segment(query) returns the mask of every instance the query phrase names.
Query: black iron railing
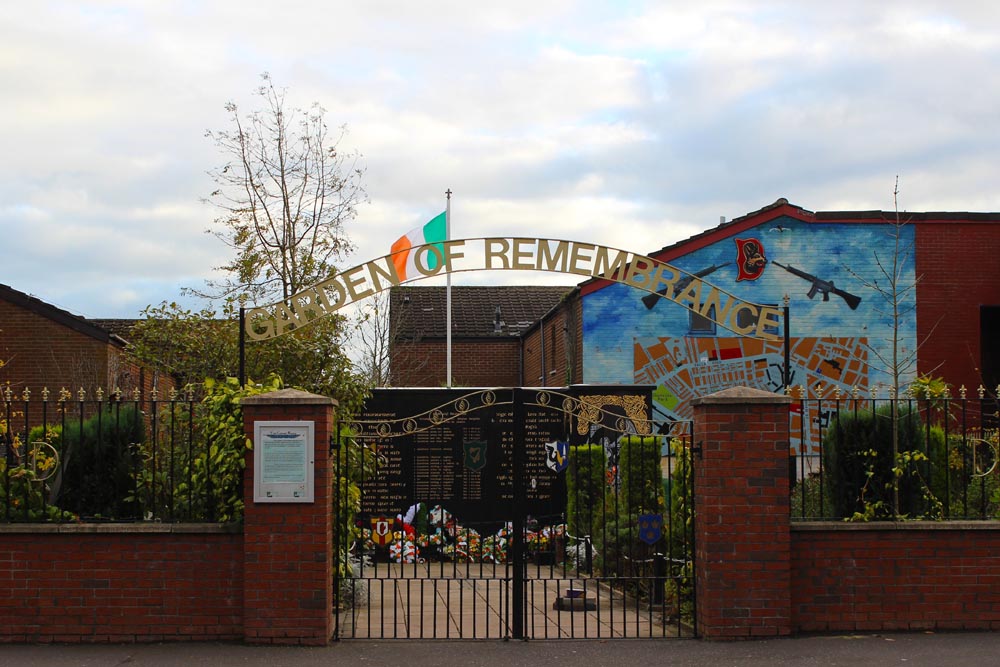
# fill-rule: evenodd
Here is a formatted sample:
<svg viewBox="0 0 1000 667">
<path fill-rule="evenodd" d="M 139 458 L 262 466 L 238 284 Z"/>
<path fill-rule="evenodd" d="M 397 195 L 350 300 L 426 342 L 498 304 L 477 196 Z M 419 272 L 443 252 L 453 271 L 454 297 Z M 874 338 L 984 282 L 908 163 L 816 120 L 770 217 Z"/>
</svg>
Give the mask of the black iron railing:
<svg viewBox="0 0 1000 667">
<path fill-rule="evenodd" d="M 998 435 L 1000 408 L 996 396 L 989 396 L 983 388 L 972 398 L 962 389 L 956 398 L 947 391 L 879 397 L 858 392 L 807 397 L 798 387 L 791 392 L 790 431 L 792 450 L 790 465 L 792 518 L 802 519 L 875 520 L 922 519 L 931 520 L 1000 519 L 1000 441 Z"/>
<path fill-rule="evenodd" d="M 8 389 L 0 394 L 0 522 L 147 521 L 179 522 L 232 520 L 242 507 L 242 476 L 218 470 L 218 450 L 199 421 L 199 403 L 191 392 L 172 392 L 163 400 L 154 392 L 75 392 L 23 391 L 16 395 Z"/>
</svg>

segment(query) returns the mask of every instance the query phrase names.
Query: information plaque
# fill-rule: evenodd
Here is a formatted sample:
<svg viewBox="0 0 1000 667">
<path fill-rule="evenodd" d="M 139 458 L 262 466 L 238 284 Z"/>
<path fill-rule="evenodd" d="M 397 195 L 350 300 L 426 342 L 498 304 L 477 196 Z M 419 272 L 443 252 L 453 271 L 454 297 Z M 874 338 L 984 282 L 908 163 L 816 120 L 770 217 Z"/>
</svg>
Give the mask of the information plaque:
<svg viewBox="0 0 1000 667">
<path fill-rule="evenodd" d="M 258 503 L 314 503 L 314 460 L 315 429 L 313 421 L 254 421 L 254 501 Z"/>
</svg>

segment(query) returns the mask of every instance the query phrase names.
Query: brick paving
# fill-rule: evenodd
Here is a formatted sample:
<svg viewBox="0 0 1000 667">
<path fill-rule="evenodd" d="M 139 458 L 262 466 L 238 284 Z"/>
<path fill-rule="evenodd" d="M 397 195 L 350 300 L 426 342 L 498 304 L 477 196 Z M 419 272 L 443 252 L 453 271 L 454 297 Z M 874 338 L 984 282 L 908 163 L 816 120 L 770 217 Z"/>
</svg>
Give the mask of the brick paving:
<svg viewBox="0 0 1000 667">
<path fill-rule="evenodd" d="M 462 565 L 426 563 L 422 564 L 380 564 L 366 570 L 358 580 L 358 605 L 339 614 L 340 638 L 381 639 L 500 639 L 512 637 L 514 630 L 510 622 L 510 569 L 503 565 Z M 648 604 L 623 595 L 594 579 L 571 578 L 551 566 L 527 565 L 525 637 L 539 639 L 665 638 L 691 635 L 673 619 L 667 618 L 666 608 L 650 609 Z M 555 602 L 570 588 L 581 590 L 581 599 L 560 606 Z"/>
</svg>

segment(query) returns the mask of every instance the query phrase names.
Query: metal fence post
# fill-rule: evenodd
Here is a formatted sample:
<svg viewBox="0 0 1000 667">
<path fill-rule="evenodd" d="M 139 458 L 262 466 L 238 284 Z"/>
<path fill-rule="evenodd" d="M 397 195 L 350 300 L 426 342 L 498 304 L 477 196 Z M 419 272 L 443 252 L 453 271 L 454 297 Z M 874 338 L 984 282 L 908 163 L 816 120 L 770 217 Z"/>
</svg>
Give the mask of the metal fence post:
<svg viewBox="0 0 1000 667">
<path fill-rule="evenodd" d="M 525 416 L 523 390 L 519 388 L 513 388 L 512 451 L 513 500 L 512 505 L 513 514 L 511 544 L 511 562 L 513 566 L 512 592 L 511 596 L 512 610 L 512 634 L 514 639 L 524 639 L 524 622 L 525 618 L 524 595 L 525 582 L 524 525 L 524 518 L 520 500 L 524 494 L 522 475 L 524 456 L 524 426 Z"/>
</svg>

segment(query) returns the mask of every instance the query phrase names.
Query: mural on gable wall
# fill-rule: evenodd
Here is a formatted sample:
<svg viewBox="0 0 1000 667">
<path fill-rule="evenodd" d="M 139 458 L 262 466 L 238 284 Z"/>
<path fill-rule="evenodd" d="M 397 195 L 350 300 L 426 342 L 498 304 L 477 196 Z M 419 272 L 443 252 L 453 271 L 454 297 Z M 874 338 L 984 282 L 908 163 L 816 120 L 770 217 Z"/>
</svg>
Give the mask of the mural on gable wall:
<svg viewBox="0 0 1000 667">
<path fill-rule="evenodd" d="M 862 284 L 881 278 L 872 249 L 887 247 L 892 230 L 889 225 L 861 223 L 806 223 L 786 216 L 731 235 L 671 260 L 672 264 L 755 303 L 781 305 L 784 294 L 789 294 L 793 384 L 814 388 L 816 382 L 823 382 L 825 396 L 836 386 L 848 394 L 855 383 L 867 392 L 871 386 L 888 386 L 891 374 L 877 363 L 878 357 L 891 358 L 892 311 L 878 293 Z M 656 383 L 660 419 L 687 418 L 689 399 L 740 383 L 771 391 L 781 387 L 782 344 L 741 338 L 666 300 L 649 299 L 647 294 L 616 283 L 583 296 L 583 327 L 584 383 Z M 910 314 L 899 322 L 903 354 L 911 353 L 916 346 L 915 290 L 909 291 L 902 309 Z M 903 246 L 911 249 L 904 263 L 904 284 L 913 284 L 913 227 L 902 227 Z M 812 434 L 830 415 L 802 415 Z M 811 436 L 805 452 L 816 447 Z"/>
<path fill-rule="evenodd" d="M 781 391 L 784 356 L 782 344 L 750 338 L 730 337 L 685 337 L 675 338 L 634 339 L 634 378 L 636 383 L 654 385 L 653 414 L 663 433 L 667 432 L 670 422 L 692 419 L 691 399 L 711 394 L 733 386 L 749 386 L 774 391 Z M 790 354 L 790 365 L 793 384 L 814 388 L 822 385 L 824 395 L 829 397 L 838 388 L 846 398 L 854 386 L 862 386 L 867 382 L 868 362 L 867 340 L 863 338 L 809 338 L 793 338 Z M 790 435 L 792 450 L 809 454 L 819 454 L 820 432 L 828 426 L 831 413 L 826 404 L 822 413 L 818 412 L 816 402 L 806 401 L 793 403 Z"/>
</svg>

